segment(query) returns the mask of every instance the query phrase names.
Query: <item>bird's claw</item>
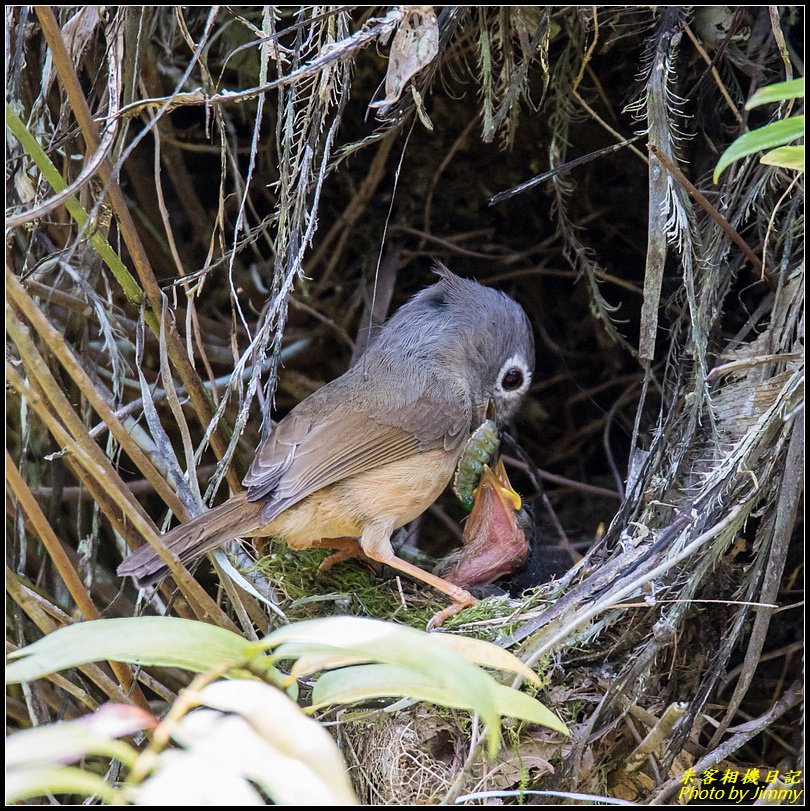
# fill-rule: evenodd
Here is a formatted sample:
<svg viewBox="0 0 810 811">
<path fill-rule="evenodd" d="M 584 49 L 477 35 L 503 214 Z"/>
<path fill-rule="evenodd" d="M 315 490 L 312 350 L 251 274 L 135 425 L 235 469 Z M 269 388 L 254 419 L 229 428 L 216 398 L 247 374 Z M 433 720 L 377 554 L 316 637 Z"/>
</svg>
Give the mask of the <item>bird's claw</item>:
<svg viewBox="0 0 810 811">
<path fill-rule="evenodd" d="M 327 572 L 336 564 L 355 559 L 367 563 L 374 564 L 373 560 L 363 553 L 362 549 L 358 544 L 356 549 L 348 548 L 343 548 L 328 556 L 319 564 L 319 572 Z"/>
<path fill-rule="evenodd" d="M 466 598 L 454 602 L 444 609 L 434 614 L 427 624 L 426 629 L 428 631 L 441 627 L 447 620 L 479 601 L 467 593 Z"/>
</svg>

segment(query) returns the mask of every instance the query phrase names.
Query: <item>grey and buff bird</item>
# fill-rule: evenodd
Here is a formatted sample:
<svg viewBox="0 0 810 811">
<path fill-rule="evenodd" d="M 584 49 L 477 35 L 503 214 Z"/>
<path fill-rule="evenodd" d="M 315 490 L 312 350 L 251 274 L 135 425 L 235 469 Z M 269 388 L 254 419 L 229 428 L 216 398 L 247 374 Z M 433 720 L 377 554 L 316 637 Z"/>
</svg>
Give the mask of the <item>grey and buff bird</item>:
<svg viewBox="0 0 810 811">
<path fill-rule="evenodd" d="M 392 532 L 417 517 L 434 502 L 450 481 L 466 440 L 487 416 L 502 425 L 516 413 L 530 385 L 534 364 L 534 344 L 530 324 L 521 306 L 501 292 L 457 276 L 442 266 L 438 267 L 439 282 L 419 292 L 385 323 L 375 341 L 348 371 L 301 402 L 263 439 L 244 482 L 246 491 L 168 532 L 162 541 L 186 564 L 236 537 L 282 537 L 294 551 L 320 546 L 340 550 L 328 560 L 340 560 L 359 553 L 436 587 L 458 603 L 471 604 L 475 600 L 465 590 L 394 555 L 390 541 Z M 145 547 L 127 557 L 117 570 L 120 576 L 131 576 L 143 586 L 165 576 L 167 568 L 152 547 Z"/>
</svg>

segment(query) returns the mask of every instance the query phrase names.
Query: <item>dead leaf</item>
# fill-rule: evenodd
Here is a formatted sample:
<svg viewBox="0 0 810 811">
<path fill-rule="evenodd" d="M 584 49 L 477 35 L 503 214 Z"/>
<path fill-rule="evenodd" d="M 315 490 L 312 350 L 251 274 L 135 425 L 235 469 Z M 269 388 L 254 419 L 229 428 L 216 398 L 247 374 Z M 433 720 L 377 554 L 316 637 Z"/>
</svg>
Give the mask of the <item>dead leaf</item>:
<svg viewBox="0 0 810 811">
<path fill-rule="evenodd" d="M 435 59 L 438 53 L 439 30 L 435 13 L 432 6 L 413 6 L 407 8 L 393 41 L 390 54 L 385 86 L 386 96 L 383 100 L 371 103 L 370 108 L 379 109 L 378 117 L 384 117 L 392 106 L 398 101 L 405 85 L 412 77 Z"/>
<path fill-rule="evenodd" d="M 72 61 L 77 68 L 83 54 L 101 21 L 101 7 L 93 6 L 83 6 L 78 12 L 69 19 L 62 29 L 62 36 L 70 54 Z"/>
</svg>

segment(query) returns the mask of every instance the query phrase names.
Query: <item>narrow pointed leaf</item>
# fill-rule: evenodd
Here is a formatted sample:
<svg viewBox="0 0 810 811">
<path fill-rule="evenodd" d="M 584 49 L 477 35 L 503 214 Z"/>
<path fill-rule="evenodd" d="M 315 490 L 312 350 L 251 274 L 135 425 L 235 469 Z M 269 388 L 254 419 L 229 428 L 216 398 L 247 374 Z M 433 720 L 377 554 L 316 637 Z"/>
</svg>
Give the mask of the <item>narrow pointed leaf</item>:
<svg viewBox="0 0 810 811">
<path fill-rule="evenodd" d="M 721 157 L 716 167 L 713 177 L 715 184 L 724 170 L 732 163 L 742 158 L 760 151 L 781 146 L 804 136 L 804 115 L 799 115 L 771 123 L 741 136 L 731 144 Z"/>
<path fill-rule="evenodd" d="M 30 798 L 51 794 L 59 795 L 66 794 L 97 797 L 109 804 L 122 804 L 120 794 L 101 778 L 94 774 L 74 767 L 38 767 L 30 769 L 11 770 L 6 774 L 5 787 L 5 804 L 17 803 Z"/>
<path fill-rule="evenodd" d="M 785 101 L 785 100 L 804 97 L 804 76 L 790 81 L 775 83 L 762 88 L 755 93 L 748 101 L 745 106 L 747 111 L 763 104 Z"/>
<path fill-rule="evenodd" d="M 454 651 L 472 663 L 480 666 L 518 674 L 538 685 L 540 681 L 537 675 L 512 653 L 487 641 L 445 633 L 431 633 L 428 638 Z M 359 657 L 336 653 L 317 656 L 300 656 L 290 672 L 291 678 L 301 678 L 320 671 L 369 661 L 368 657 Z"/>
<path fill-rule="evenodd" d="M 566 735 L 571 735 L 567 727 L 558 716 L 542 703 L 527 694 L 504 685 L 496 685 L 496 705 L 499 713 L 505 717 L 510 717 L 547 727 Z"/>
<path fill-rule="evenodd" d="M 430 679 L 420 674 L 393 665 L 361 665 L 326 673 L 316 681 L 313 693 L 313 702 L 316 707 L 337 704 L 346 704 L 383 698 L 409 698 L 449 707 L 471 711 L 475 709 L 465 697 L 462 684 L 456 691 L 440 688 Z M 532 697 L 506 686 L 493 683 L 492 688 L 498 715 L 543 725 L 567 735 L 568 731 L 564 723 L 549 709 Z"/>
<path fill-rule="evenodd" d="M 760 163 L 767 165 L 779 166 L 779 167 L 797 171 L 804 171 L 805 161 L 805 148 L 803 144 L 802 146 L 785 146 L 772 150 L 761 157 Z"/>
<path fill-rule="evenodd" d="M 158 722 L 152 715 L 136 707 L 117 704 L 106 704 L 93 714 L 69 721 L 62 721 L 19 731 L 9 736 L 6 742 L 6 769 L 31 768 L 35 766 L 66 765 L 92 755 L 99 755 L 117 759 L 130 767 L 138 755 L 132 747 L 116 738 L 131 735 L 137 731 L 153 727 Z"/>
<path fill-rule="evenodd" d="M 366 657 L 360 657 L 337 652 L 306 655 L 299 656 L 290 670 L 290 680 L 297 680 L 321 671 L 339 668 L 362 663 L 369 661 Z"/>
<path fill-rule="evenodd" d="M 435 633 L 430 635 L 432 639 L 447 646 L 473 663 L 485 667 L 517 674 L 522 676 L 535 684 L 541 683 L 539 677 L 517 657 L 505 649 L 484 640 L 465 637 L 447 633 Z"/>
<path fill-rule="evenodd" d="M 494 680 L 447 645 L 435 640 L 432 635 L 408 627 L 371 619 L 351 617 L 335 617 L 299 622 L 278 629 L 254 646 L 258 649 L 274 647 L 273 655 L 279 659 L 297 659 L 301 657 L 318 657 L 321 663 L 326 662 L 331 655 L 343 666 L 350 661 L 363 662 L 377 662 L 394 665 L 424 675 L 439 689 L 454 691 L 462 685 L 469 702 L 480 716 L 487 730 L 490 752 L 494 754 L 500 743 L 500 729 L 492 691 Z"/>
<path fill-rule="evenodd" d="M 27 682 L 62 670 L 97 661 L 112 660 L 133 664 L 178 667 L 197 672 L 205 672 L 226 662 L 243 663 L 248 659 L 249 644 L 236 634 L 208 623 L 169 617 L 135 617 L 84 622 L 61 628 L 8 656 L 11 661 L 6 670 L 6 682 Z"/>
<path fill-rule="evenodd" d="M 449 690 L 423 675 L 396 665 L 374 664 L 355 666 L 325 673 L 317 680 L 313 692 L 313 707 L 318 708 L 329 705 L 354 703 L 385 698 L 407 698 L 456 709 L 475 710 L 461 691 Z"/>
</svg>

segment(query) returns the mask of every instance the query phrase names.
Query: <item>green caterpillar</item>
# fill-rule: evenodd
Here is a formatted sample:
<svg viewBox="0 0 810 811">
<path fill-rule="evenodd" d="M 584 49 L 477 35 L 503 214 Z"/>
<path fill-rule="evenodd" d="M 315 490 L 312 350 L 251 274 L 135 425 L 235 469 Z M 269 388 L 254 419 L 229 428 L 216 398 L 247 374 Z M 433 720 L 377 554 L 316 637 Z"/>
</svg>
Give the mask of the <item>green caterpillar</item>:
<svg viewBox="0 0 810 811">
<path fill-rule="evenodd" d="M 466 443 L 456 469 L 453 485 L 453 489 L 464 508 L 469 512 L 472 508 L 474 503 L 473 492 L 478 485 L 484 464 L 490 463 L 499 445 L 499 439 L 497 426 L 494 420 L 488 419 L 476 429 Z"/>
</svg>

